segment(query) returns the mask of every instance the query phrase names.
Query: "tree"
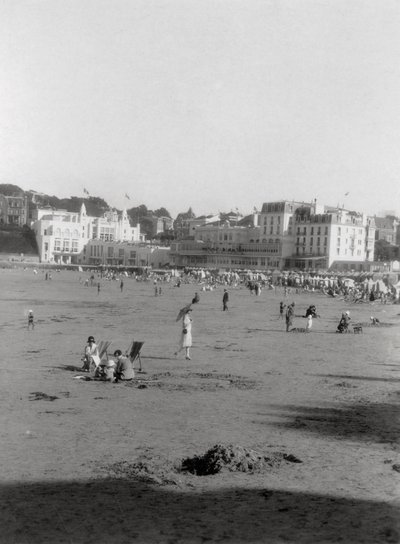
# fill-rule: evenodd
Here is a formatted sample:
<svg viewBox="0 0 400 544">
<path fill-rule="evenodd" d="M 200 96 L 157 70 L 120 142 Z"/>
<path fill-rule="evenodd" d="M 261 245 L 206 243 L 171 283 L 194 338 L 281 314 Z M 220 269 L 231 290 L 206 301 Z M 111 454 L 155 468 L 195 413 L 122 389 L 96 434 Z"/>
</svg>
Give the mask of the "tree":
<svg viewBox="0 0 400 544">
<path fill-rule="evenodd" d="M 171 218 L 171 216 L 167 209 L 163 207 L 161 207 L 153 212 L 155 216 L 160 217 L 167 217 Z"/>
<path fill-rule="evenodd" d="M 143 204 L 142 205 L 128 209 L 127 212 L 128 216 L 133 224 L 135 225 L 138 223 L 140 223 L 143 218 L 148 215 L 148 211 L 147 207 Z"/>
<path fill-rule="evenodd" d="M 0 184 L 0 194 L 7 196 L 23 196 L 24 192 L 21 188 L 15 185 L 11 184 Z"/>
<path fill-rule="evenodd" d="M 375 260 L 380 261 L 389 261 L 398 260 L 400 252 L 399 250 L 399 246 L 391 244 L 385 240 L 377 240 L 375 243 L 375 250 L 374 252 Z"/>
</svg>

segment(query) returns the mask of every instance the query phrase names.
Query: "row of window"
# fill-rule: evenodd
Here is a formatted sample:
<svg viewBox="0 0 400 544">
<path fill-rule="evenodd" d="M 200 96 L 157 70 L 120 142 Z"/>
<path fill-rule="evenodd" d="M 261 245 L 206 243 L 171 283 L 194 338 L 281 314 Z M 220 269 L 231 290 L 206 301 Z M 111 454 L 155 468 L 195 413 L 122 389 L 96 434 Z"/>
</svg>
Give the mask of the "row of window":
<svg viewBox="0 0 400 544">
<path fill-rule="evenodd" d="M 74 239 L 71 241 L 68 239 L 63 239 L 61 244 L 61 239 L 55 239 L 54 242 L 54 251 L 71 251 L 75 253 L 78 253 L 79 249 L 78 248 L 78 240 Z M 45 251 L 48 251 L 49 247 L 49 243 L 45 241 L 44 247 Z"/>
<path fill-rule="evenodd" d="M 270 225 L 273 225 L 274 223 L 274 216 L 271 216 L 269 221 Z M 281 223 L 281 216 L 277 216 L 277 222 L 279 226 Z M 264 217 L 263 225 L 267 225 L 267 217 Z"/>
</svg>

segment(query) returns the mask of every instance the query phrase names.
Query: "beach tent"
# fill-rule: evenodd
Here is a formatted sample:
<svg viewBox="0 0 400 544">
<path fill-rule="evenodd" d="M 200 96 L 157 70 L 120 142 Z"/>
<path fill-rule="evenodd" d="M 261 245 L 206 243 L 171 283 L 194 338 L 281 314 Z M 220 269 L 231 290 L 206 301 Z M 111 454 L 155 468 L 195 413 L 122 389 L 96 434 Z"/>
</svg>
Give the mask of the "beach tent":
<svg viewBox="0 0 400 544">
<path fill-rule="evenodd" d="M 342 281 L 343 284 L 348 287 L 354 287 L 354 279 L 350 278 L 344 278 Z"/>
<path fill-rule="evenodd" d="M 377 280 L 375 283 L 375 289 L 373 289 L 377 292 L 383 293 L 387 293 L 388 290 L 386 284 L 382 281 L 384 280 Z"/>
</svg>

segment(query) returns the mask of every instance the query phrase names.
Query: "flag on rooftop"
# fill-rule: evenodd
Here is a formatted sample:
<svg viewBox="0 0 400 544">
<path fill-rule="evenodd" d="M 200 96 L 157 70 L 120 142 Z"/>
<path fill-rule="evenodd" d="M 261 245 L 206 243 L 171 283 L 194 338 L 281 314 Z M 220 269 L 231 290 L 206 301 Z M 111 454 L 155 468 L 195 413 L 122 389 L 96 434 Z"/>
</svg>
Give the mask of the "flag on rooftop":
<svg viewBox="0 0 400 544">
<path fill-rule="evenodd" d="M 87 189 L 85 188 L 83 188 L 83 190 L 84 194 L 89 195 L 89 193 Z"/>
<path fill-rule="evenodd" d="M 125 194 L 125 199 L 126 197 L 129 201 L 130 199 L 130 198 L 128 194 L 126 192 Z"/>
<path fill-rule="evenodd" d="M 349 195 L 349 192 L 347 192 L 346 191 L 345 196 Z"/>
</svg>

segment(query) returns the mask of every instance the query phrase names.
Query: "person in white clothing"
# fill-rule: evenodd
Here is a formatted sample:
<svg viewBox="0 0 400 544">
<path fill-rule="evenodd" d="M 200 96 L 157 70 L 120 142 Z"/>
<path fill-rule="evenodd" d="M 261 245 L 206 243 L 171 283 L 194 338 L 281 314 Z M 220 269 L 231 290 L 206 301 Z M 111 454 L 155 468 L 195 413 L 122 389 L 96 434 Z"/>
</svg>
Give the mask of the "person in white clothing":
<svg viewBox="0 0 400 544">
<path fill-rule="evenodd" d="M 182 319 L 182 330 L 180 342 L 180 349 L 174 354 L 177 355 L 183 349 L 185 349 L 185 356 L 186 360 L 191 360 L 190 355 L 190 348 L 192 345 L 192 331 L 191 333 L 192 325 L 192 319 L 190 315 L 191 310 L 192 309 L 188 308 L 185 313 Z"/>
<path fill-rule="evenodd" d="M 100 359 L 99 354 L 98 347 L 95 342 L 94 336 L 89 336 L 88 339 L 87 344 L 85 348 L 83 359 L 83 365 L 82 370 L 86 372 L 90 371 L 91 366 L 92 362 L 97 370 L 100 363 Z"/>
</svg>

